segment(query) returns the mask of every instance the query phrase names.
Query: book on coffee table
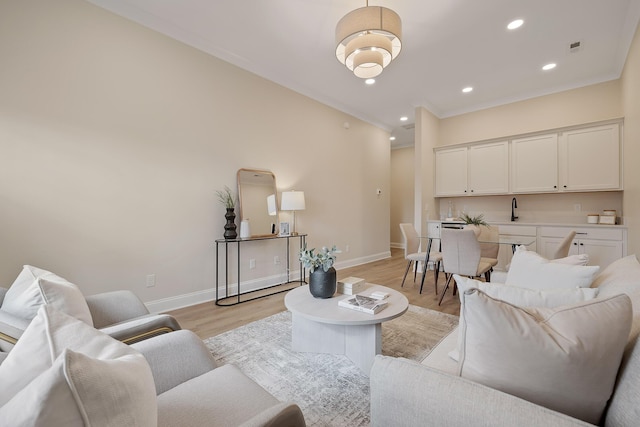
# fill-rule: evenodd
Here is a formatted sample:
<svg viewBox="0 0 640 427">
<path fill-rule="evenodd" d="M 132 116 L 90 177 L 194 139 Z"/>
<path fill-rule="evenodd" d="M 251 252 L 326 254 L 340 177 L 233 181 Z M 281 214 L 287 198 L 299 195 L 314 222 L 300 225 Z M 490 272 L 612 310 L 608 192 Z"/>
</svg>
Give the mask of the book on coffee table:
<svg viewBox="0 0 640 427">
<path fill-rule="evenodd" d="M 367 296 L 355 294 L 354 296 L 340 300 L 338 303 L 339 306 L 349 308 L 358 311 L 370 314 L 375 314 L 379 312 L 386 307 L 387 301 L 380 300 Z"/>
</svg>

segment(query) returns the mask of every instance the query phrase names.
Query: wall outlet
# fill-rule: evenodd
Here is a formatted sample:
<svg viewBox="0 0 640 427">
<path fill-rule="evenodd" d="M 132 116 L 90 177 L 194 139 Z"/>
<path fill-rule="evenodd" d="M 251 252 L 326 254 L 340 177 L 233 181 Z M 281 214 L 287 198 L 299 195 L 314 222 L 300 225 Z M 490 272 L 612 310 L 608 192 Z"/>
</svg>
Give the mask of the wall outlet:
<svg viewBox="0 0 640 427">
<path fill-rule="evenodd" d="M 146 287 L 154 287 L 155 285 L 155 274 L 150 274 L 146 276 Z"/>
<path fill-rule="evenodd" d="M 345 247 L 345 252 L 349 252 L 350 250 L 350 246 L 347 244 Z"/>
<path fill-rule="evenodd" d="M 280 260 L 279 256 L 274 256 L 274 264 L 276 265 L 280 264 Z"/>
<path fill-rule="evenodd" d="M 254 259 L 250 259 L 249 262 L 249 268 L 251 269 L 255 269 L 256 265 L 256 260 Z"/>
<path fill-rule="evenodd" d="M 575 205 L 574 203 L 574 211 L 579 212 L 581 211 L 581 205 L 580 203 L 576 203 Z"/>
</svg>

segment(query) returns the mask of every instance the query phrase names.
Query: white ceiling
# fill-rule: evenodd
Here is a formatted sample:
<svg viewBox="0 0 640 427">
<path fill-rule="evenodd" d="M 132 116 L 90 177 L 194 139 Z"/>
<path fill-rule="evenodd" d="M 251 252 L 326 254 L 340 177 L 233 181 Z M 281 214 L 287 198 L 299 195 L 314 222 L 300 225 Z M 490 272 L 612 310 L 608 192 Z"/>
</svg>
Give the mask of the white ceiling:
<svg viewBox="0 0 640 427">
<path fill-rule="evenodd" d="M 367 0 L 87 0 L 93 3 L 300 93 L 397 134 L 396 146 L 413 144 L 413 130 L 401 128 L 412 123 L 415 107 L 422 106 L 441 118 L 613 79 L 619 77 L 640 16 L 640 0 L 372 0 L 369 4 L 390 7 L 400 15 L 403 25 L 402 52 L 369 87 L 335 59 L 334 27 L 340 18 L 352 10 L 364 6 Z M 516 17 L 526 20 L 520 29 L 509 31 L 505 26 Z M 558 63 L 556 69 L 544 73 L 540 67 L 550 62 Z M 569 51 L 569 43 L 581 41 L 581 48 L 575 53 Z M 475 89 L 467 95 L 460 92 L 466 85 Z M 400 116 L 409 116 L 408 122 L 400 123 Z"/>
</svg>

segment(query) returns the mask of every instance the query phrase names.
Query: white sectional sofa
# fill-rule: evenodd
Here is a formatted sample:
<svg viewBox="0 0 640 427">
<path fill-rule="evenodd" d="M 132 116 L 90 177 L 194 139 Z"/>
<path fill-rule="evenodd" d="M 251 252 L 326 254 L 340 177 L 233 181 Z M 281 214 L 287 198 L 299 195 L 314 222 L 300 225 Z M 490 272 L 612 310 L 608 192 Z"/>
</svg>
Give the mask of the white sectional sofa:
<svg viewBox="0 0 640 427">
<path fill-rule="evenodd" d="M 634 254 L 617 261 L 609 266 L 596 277 L 592 285 L 600 292 L 594 300 L 575 304 L 573 306 L 590 306 L 613 300 L 625 304 L 626 295 L 630 301 L 629 324 L 620 332 L 629 331 L 628 335 L 624 335 L 620 355 L 609 353 L 604 348 L 595 369 L 581 372 L 584 377 L 591 377 L 601 364 L 614 363 L 616 371 L 611 379 L 613 391 L 599 421 L 589 423 L 560 411 L 554 410 L 459 375 L 463 370 L 460 364 L 452 359 L 450 353 L 459 347 L 457 328 L 444 338 L 421 364 L 404 359 L 381 356 L 377 356 L 370 375 L 371 391 L 371 420 L 373 426 L 536 426 L 584 426 L 593 424 L 607 426 L 640 426 L 640 346 L 637 341 L 640 330 L 640 264 Z M 584 393 L 586 402 L 591 391 L 577 386 L 568 396 L 579 400 Z M 617 325 L 610 324 L 602 326 L 613 335 L 617 329 Z M 523 362 L 521 368 L 524 373 L 531 368 Z M 548 395 L 553 397 L 556 390 L 548 390 Z M 535 371 L 529 373 L 535 377 L 540 371 Z M 582 322 L 587 324 L 592 319 L 588 318 Z M 561 307 L 554 310 L 565 312 Z"/>
</svg>

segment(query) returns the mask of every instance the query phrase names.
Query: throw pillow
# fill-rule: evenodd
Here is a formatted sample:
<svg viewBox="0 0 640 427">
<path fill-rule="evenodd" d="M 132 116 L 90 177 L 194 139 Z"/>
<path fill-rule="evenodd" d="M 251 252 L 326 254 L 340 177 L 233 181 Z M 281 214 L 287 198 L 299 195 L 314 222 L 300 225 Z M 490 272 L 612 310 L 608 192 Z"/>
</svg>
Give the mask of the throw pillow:
<svg viewBox="0 0 640 427">
<path fill-rule="evenodd" d="M 618 370 L 631 326 L 631 302 L 625 294 L 603 299 L 596 299 L 554 309 L 542 308 L 522 308 L 490 297 L 475 288 L 463 293 L 464 320 L 461 325 L 463 340 L 460 355 L 459 372 L 461 376 L 593 424 L 597 424 L 612 393 Z"/>
<path fill-rule="evenodd" d="M 640 292 L 640 263 L 635 255 L 629 255 L 629 256 L 616 260 L 605 268 L 594 280 L 592 287 L 599 289 L 600 295 L 607 296 L 623 293 L 629 295 L 634 303 L 638 300 L 637 294 Z M 634 311 L 640 311 L 640 304 L 634 304 Z"/>
<path fill-rule="evenodd" d="M 574 265 L 579 265 L 586 266 L 589 261 L 589 254 L 574 254 L 576 255 L 571 255 L 562 258 L 554 259 L 549 260 L 550 262 Z M 521 251 L 525 251 L 529 250 L 523 245 L 521 245 L 516 248 L 516 252 Z"/>
<path fill-rule="evenodd" d="M 495 299 L 509 303 L 519 307 L 554 308 L 560 306 L 574 304 L 578 302 L 590 300 L 594 298 L 598 295 L 597 289 L 589 288 L 557 289 L 545 291 L 543 290 L 534 290 L 490 282 L 489 283 L 457 275 L 453 275 L 458 287 L 461 304 L 461 307 L 464 302 L 463 294 L 470 289 L 479 289 L 487 295 Z M 459 361 L 459 351 L 462 344 L 462 331 L 459 331 L 458 343 L 457 348 L 450 352 L 449 355 L 453 360 Z M 460 315 L 460 323 L 462 323 L 465 311 L 461 308 Z"/>
<path fill-rule="evenodd" d="M 157 407 L 154 381 L 148 364 L 142 355 L 132 348 L 61 312 L 50 306 L 44 305 L 0 367 L 0 383 L 4 384 L 0 392 L 0 425 L 44 425 L 53 426 L 102 425 L 106 426 L 129 425 L 154 426 L 157 422 Z"/>
<path fill-rule="evenodd" d="M 40 306 L 44 304 L 50 304 L 59 310 L 79 319 L 90 325 L 93 325 L 91 314 L 85 299 L 80 290 L 73 284 L 51 272 L 31 266 L 25 265 L 22 271 L 8 290 L 2 304 L 2 310 L 20 318 L 30 320 L 34 318 Z"/>
<path fill-rule="evenodd" d="M 506 284 L 516 286 L 532 289 L 545 290 L 563 288 L 572 288 L 579 287 L 586 288 L 590 286 L 595 276 L 599 270 L 599 266 L 584 266 L 565 264 L 557 262 L 553 262 L 532 251 L 516 251 L 512 259 L 509 271 L 506 280 Z"/>
</svg>

